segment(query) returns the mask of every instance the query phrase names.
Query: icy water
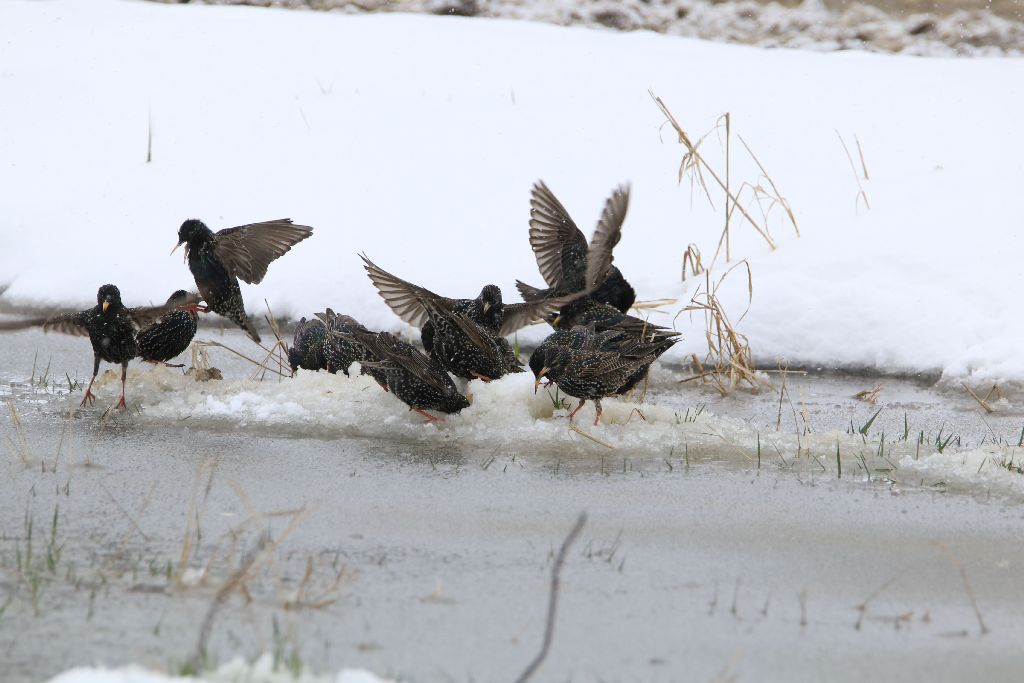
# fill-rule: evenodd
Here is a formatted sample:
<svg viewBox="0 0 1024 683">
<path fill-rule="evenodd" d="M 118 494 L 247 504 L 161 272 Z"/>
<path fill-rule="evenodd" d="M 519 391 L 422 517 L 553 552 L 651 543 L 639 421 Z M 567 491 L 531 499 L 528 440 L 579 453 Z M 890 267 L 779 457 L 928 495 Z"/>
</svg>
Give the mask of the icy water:
<svg viewBox="0 0 1024 683">
<path fill-rule="evenodd" d="M 566 561 L 554 648 L 536 680 L 671 681 L 963 680 L 981 670 L 988 681 L 1018 680 L 1022 664 L 1022 476 L 999 464 L 1015 457 L 1024 413 L 1011 398 L 987 416 L 966 394 L 899 380 L 789 375 L 781 419 L 777 392 L 718 397 L 663 368 L 655 373 L 647 404 L 610 403 L 607 426 L 580 425 L 595 441 L 568 430 L 546 395 L 534 397 L 528 377 L 476 388 L 474 407 L 439 427 L 424 426 L 391 397 L 363 380 L 304 374 L 294 380 L 248 381 L 251 367 L 222 350 L 209 350 L 226 379 L 199 385 L 176 371 L 131 369 L 128 413 L 103 414 L 118 390 L 109 376 L 99 386 L 97 407 L 74 412 L 81 390 L 66 395 L 68 381 L 87 374 L 90 353 L 83 339 L 23 333 L 5 336 L 0 391 L 9 402 L 0 421 L 0 653 L 4 681 L 38 681 L 75 665 L 140 663 L 171 672 L 193 657 L 205 618 L 211 661 L 269 652 L 322 673 L 356 665 L 405 680 L 507 680 L 516 676 L 536 652 L 542 635 L 552 555 L 581 510 L 590 520 Z M 247 353 L 255 347 L 231 332 L 215 339 Z M 876 407 L 850 396 L 882 383 Z M 862 436 L 859 431 L 879 407 L 883 410 Z M 12 404 L 23 428 L 14 428 Z M 834 459 L 839 444 L 842 478 Z"/>
</svg>

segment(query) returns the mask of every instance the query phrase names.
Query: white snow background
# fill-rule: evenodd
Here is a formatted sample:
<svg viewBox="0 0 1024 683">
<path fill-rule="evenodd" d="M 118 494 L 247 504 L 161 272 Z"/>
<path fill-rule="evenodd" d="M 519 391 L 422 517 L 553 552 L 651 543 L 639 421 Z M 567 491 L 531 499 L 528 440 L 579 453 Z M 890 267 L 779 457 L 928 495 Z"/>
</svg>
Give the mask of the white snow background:
<svg viewBox="0 0 1024 683">
<path fill-rule="evenodd" d="M 724 219 L 720 192 L 713 193 L 716 211 L 676 177 L 683 150 L 647 92 L 658 93 L 694 138 L 711 128 L 720 114 L 731 111 L 733 130 L 749 142 L 796 213 L 802 239 L 773 211 L 774 253 L 738 218 L 733 219 L 733 257 L 751 259 L 754 301 L 740 328 L 760 361 L 934 371 L 991 380 L 1024 380 L 1021 244 L 1024 61 L 1007 58 L 956 59 L 758 49 L 661 35 L 559 27 L 504 20 L 398 15 L 363 15 L 226 7 L 179 6 L 105 1 L 0 4 L 0 281 L 9 279 L 11 300 L 89 305 L 99 284 L 115 282 L 129 305 L 160 301 L 192 280 L 179 255 L 167 257 L 182 219 L 199 216 L 215 229 L 284 216 L 315 227 L 315 235 L 273 265 L 261 286 L 242 286 L 251 312 L 262 312 L 264 296 L 276 311 L 304 316 L 330 305 L 374 327 L 400 328 L 366 279 L 355 253 L 364 250 L 382 267 L 444 295 L 473 296 L 488 281 L 501 285 L 507 300 L 517 300 L 514 279 L 541 284 L 527 239 L 529 186 L 544 178 L 589 235 L 607 194 L 618 182 L 632 182 L 632 202 L 615 260 L 645 299 L 673 297 L 681 301 L 651 319 L 666 323 L 695 290 L 679 283 L 686 244 L 696 243 L 710 262 Z M 836 130 L 852 145 L 858 135 L 871 179 L 863 183 L 872 209 L 856 204 L 857 184 Z M 723 295 L 735 319 L 745 307 L 746 276 L 734 272 Z M 732 137 L 732 181 L 756 180 L 757 172 Z M 702 350 L 702 326 L 677 320 L 687 339 L 672 354 Z M 720 138 L 712 135 L 702 147 L 721 171 Z M 539 339 L 545 331 L 537 326 L 521 338 Z M 151 120 L 152 163 L 145 162 Z"/>
</svg>

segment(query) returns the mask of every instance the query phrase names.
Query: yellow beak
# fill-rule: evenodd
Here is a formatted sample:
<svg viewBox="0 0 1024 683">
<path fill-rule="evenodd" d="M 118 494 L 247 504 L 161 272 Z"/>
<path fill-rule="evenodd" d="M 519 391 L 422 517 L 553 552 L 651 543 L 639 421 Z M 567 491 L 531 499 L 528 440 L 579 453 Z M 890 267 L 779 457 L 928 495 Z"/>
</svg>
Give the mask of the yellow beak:
<svg viewBox="0 0 1024 683">
<path fill-rule="evenodd" d="M 180 242 L 176 244 L 170 253 L 170 255 L 174 255 L 172 254 L 185 242 Z"/>
<path fill-rule="evenodd" d="M 555 317 L 551 323 L 553 327 L 557 327 L 559 324 L 561 320 L 562 316 L 560 315 Z"/>
<path fill-rule="evenodd" d="M 539 372 L 535 381 L 535 394 L 537 393 L 543 377 L 549 370 L 549 368 L 545 367 Z"/>
<path fill-rule="evenodd" d="M 105 300 L 104 300 L 102 304 L 102 309 L 104 312 L 108 310 L 110 303 L 109 301 Z"/>
</svg>

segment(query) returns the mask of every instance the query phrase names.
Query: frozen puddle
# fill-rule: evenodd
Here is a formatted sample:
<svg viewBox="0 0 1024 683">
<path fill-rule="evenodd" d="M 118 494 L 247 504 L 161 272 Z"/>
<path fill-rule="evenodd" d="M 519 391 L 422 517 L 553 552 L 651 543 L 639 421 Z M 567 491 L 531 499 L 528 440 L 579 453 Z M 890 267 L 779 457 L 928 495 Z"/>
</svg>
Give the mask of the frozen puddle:
<svg viewBox="0 0 1024 683">
<path fill-rule="evenodd" d="M 295 378 L 196 382 L 174 369 L 129 371 L 128 396 L 141 410 L 112 416 L 114 420 L 169 428 L 185 425 L 193 429 L 245 431 L 256 435 L 326 439 L 366 438 L 412 444 L 425 449 L 455 448 L 515 456 L 542 463 L 593 463 L 595 458 L 672 468 L 709 460 L 744 469 L 775 468 L 805 474 L 887 483 L 894 488 L 911 486 L 989 495 L 1024 496 L 1024 449 L 1002 443 L 960 448 L 951 442 L 939 446 L 915 432 L 880 441 L 869 432 L 862 437 L 858 423 L 853 432 L 833 430 L 806 434 L 757 429 L 745 420 L 711 413 L 701 405 L 702 394 L 695 392 L 693 406 L 686 409 L 619 399 L 605 399 L 601 425 L 593 426 L 594 406 L 588 401 L 571 430 L 565 417 L 577 401 L 556 393 L 554 387 L 534 393 L 531 373 L 509 376 L 491 384 L 472 383 L 473 405 L 458 415 L 445 416 L 442 422 L 429 424 L 366 377 L 300 372 Z M 652 390 L 677 392 L 670 372 L 655 368 Z M 117 377 L 109 371 L 97 383 L 102 397 L 116 396 Z M 685 404 L 686 394 L 673 393 L 676 405 Z M 564 399 L 564 407 L 555 408 L 555 398 Z"/>
</svg>

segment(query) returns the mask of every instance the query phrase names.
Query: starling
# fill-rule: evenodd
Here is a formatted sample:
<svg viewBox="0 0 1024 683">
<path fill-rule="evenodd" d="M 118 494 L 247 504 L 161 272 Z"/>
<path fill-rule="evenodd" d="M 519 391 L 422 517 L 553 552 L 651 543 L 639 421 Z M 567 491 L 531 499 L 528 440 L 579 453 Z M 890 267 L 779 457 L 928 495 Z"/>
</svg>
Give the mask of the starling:
<svg viewBox="0 0 1024 683">
<path fill-rule="evenodd" d="M 466 379 L 478 378 L 487 381 L 521 370 L 508 345 L 502 346 L 498 339 L 557 311 L 559 307 L 583 295 L 576 294 L 530 303 L 504 304 L 498 286 L 486 285 L 476 299 L 450 299 L 403 280 L 378 267 L 365 256 L 361 256 L 370 279 L 391 309 L 404 321 L 421 329 L 421 338 L 428 354 L 436 358 L 446 370 Z"/>
<path fill-rule="evenodd" d="M 408 405 L 410 409 L 426 417 L 426 423 L 435 422 L 438 418 L 424 411 L 433 410 L 448 414 L 457 413 L 470 405 L 469 401 L 460 393 L 449 375 L 436 359 L 428 357 L 411 345 L 386 332 L 373 333 L 363 329 L 356 329 L 342 335 L 365 347 L 379 361 L 365 361 L 363 366 L 382 371 L 386 377 L 387 386 L 394 395 Z"/>
<path fill-rule="evenodd" d="M 321 369 L 329 369 L 325 351 L 325 346 L 328 336 L 328 329 L 324 322 L 318 319 L 307 320 L 304 316 L 296 326 L 292 345 L 288 353 L 289 362 L 293 376 L 300 367 L 306 370 L 317 371 Z"/>
<path fill-rule="evenodd" d="M 555 332 L 532 353 L 529 364 L 535 375 L 535 392 L 545 375 L 567 394 L 580 399 L 580 404 L 569 414 L 570 422 L 588 400 L 594 400 L 596 405 L 595 425 L 599 422 L 602 411 L 600 400 L 604 397 L 626 393 L 635 387 L 646 374 L 651 363 L 675 343 L 675 338 L 664 338 L 652 341 L 645 341 L 620 331 L 596 332 L 593 327 L 577 326 L 571 330 Z"/>
<path fill-rule="evenodd" d="M 542 181 L 537 181 L 531 191 L 530 243 L 535 254 L 540 272 L 548 285 L 548 289 L 539 289 L 518 281 L 516 286 L 525 300 L 534 301 L 588 289 L 595 300 L 612 305 L 625 314 L 635 301 L 635 292 L 616 267 L 612 265 L 612 250 L 621 238 L 621 229 L 629 203 L 629 187 L 625 185 L 616 188 L 606 203 L 590 244 L 559 201 Z"/>
<path fill-rule="evenodd" d="M 615 330 L 627 332 L 639 338 L 650 339 L 656 337 L 671 337 L 679 334 L 662 326 L 655 325 L 645 320 L 622 312 L 611 305 L 597 301 L 590 297 L 584 297 L 561 308 L 557 316 L 549 317 L 549 323 L 556 329 L 569 330 L 577 326 L 593 325 L 597 331 Z"/>
<path fill-rule="evenodd" d="M 109 284 L 100 287 L 97 294 L 97 306 L 80 312 L 57 314 L 48 317 L 4 322 L 0 323 L 0 331 L 15 330 L 38 326 L 45 331 L 55 331 L 78 336 L 88 335 L 94 351 L 94 369 L 90 383 L 86 389 L 81 405 L 91 404 L 95 399 L 91 389 L 98 371 L 101 360 L 122 366 L 120 399 L 117 408 L 125 408 L 125 384 L 128 362 L 139 354 L 139 345 L 136 336 L 139 330 L 151 328 L 157 320 L 171 311 L 181 307 L 177 304 L 167 304 L 159 306 L 128 308 L 123 305 L 119 290 L 116 286 Z"/>
<path fill-rule="evenodd" d="M 246 315 L 238 279 L 251 284 L 259 284 L 265 276 L 270 263 L 283 255 L 293 246 L 312 234 L 312 227 L 293 224 L 289 218 L 229 228 L 215 233 L 199 220 L 189 219 L 182 224 L 178 232 L 178 243 L 172 252 L 184 243 L 186 258 L 199 290 L 209 309 L 227 318 L 246 331 L 252 340 L 259 343 L 260 338 L 253 325 Z"/>
<path fill-rule="evenodd" d="M 169 297 L 165 305 L 169 310 L 138 332 L 136 336 L 140 358 L 148 362 L 165 364 L 186 350 L 196 334 L 198 323 L 198 311 L 199 296 L 179 289 Z"/>
<path fill-rule="evenodd" d="M 335 313 L 330 307 L 324 312 L 315 314 L 325 325 L 328 331 L 328 336 L 324 343 L 324 354 L 330 373 L 340 371 L 349 376 L 349 368 L 353 362 L 379 362 L 378 358 L 366 347 L 354 339 L 351 334 L 356 331 L 373 334 L 350 316 Z M 388 391 L 386 375 L 381 369 L 361 365 L 360 374 L 370 374 L 384 390 Z"/>
</svg>

